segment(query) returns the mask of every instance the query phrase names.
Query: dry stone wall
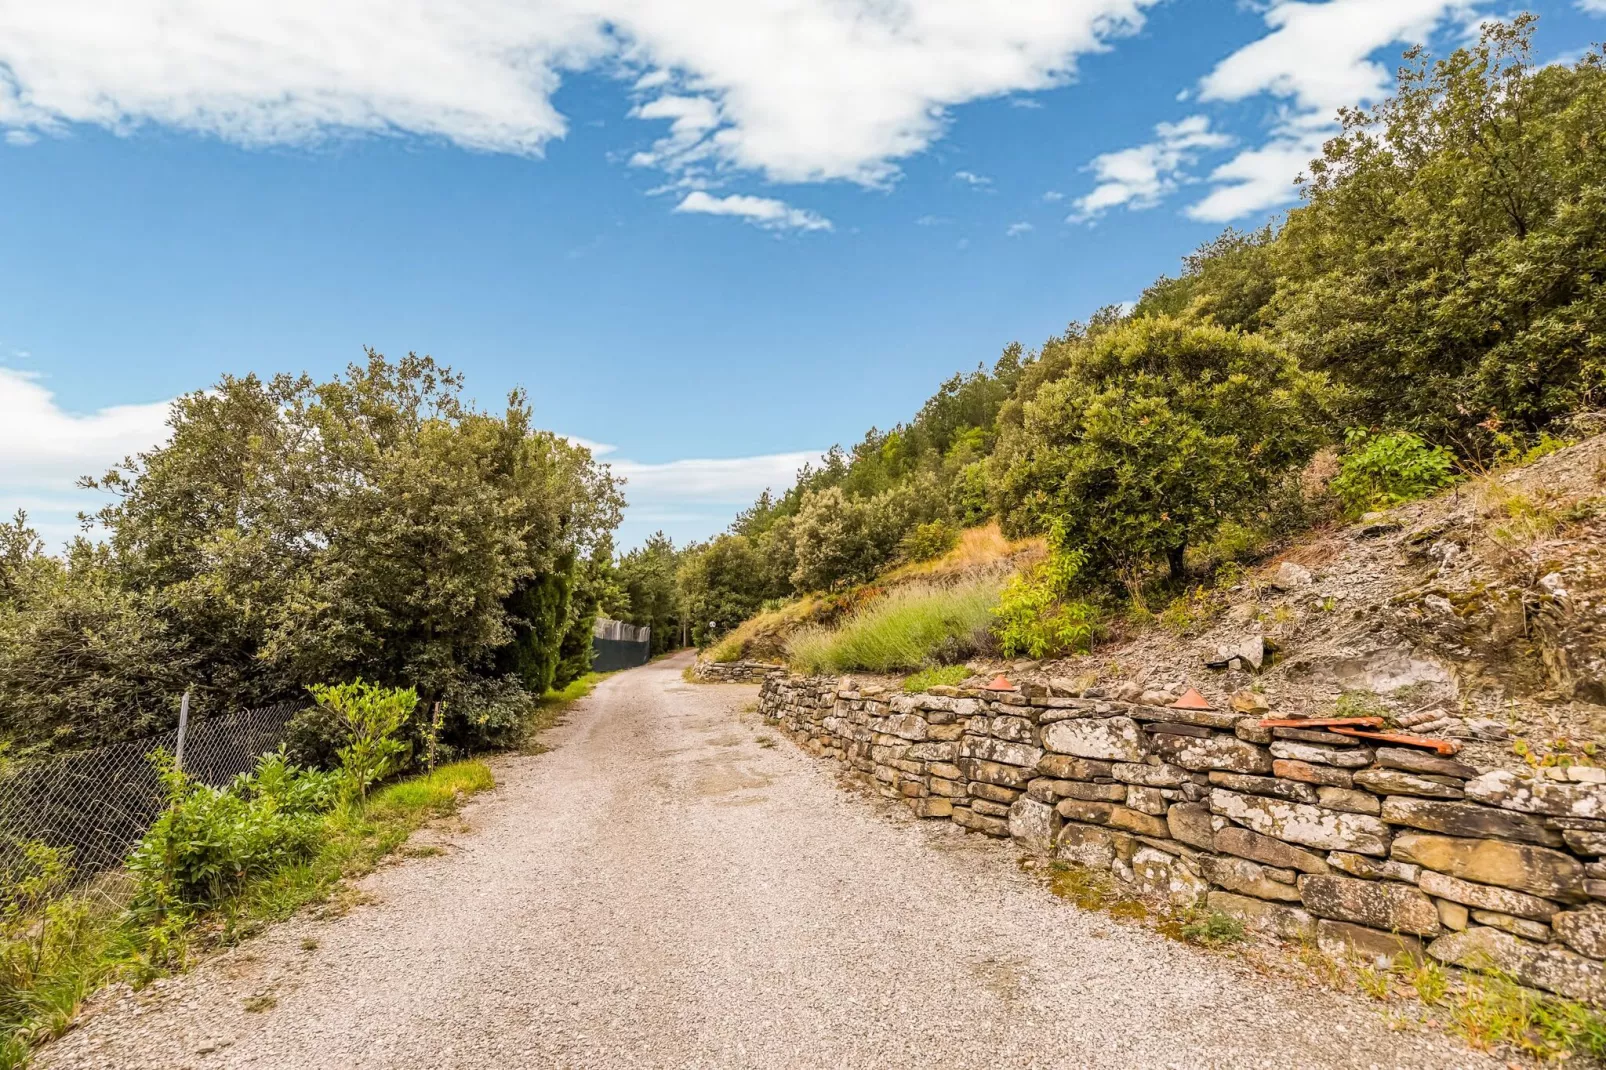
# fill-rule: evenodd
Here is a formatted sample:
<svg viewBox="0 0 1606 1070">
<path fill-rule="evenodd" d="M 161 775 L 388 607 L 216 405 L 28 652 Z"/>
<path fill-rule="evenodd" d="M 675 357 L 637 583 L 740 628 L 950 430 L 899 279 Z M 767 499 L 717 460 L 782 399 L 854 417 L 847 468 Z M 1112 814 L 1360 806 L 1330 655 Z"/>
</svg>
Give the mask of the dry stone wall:
<svg viewBox="0 0 1606 1070">
<path fill-rule="evenodd" d="M 693 665 L 693 676 L 700 681 L 732 683 L 761 683 L 773 675 L 785 675 L 786 669 L 772 663 L 749 660 L 742 660 L 734 662 L 720 662 L 699 658 Z"/>
<path fill-rule="evenodd" d="M 1262 728 L 1259 716 L 1114 701 L 1094 689 L 1074 692 L 1038 684 L 1003 692 L 940 688 L 912 695 L 845 679 L 805 678 L 772 671 L 764 679 L 759 709 L 814 755 L 835 758 L 887 796 L 904 800 L 920 817 L 951 820 L 976 833 L 1013 840 L 1028 850 L 1111 872 L 1139 892 L 1236 916 L 1250 928 L 1288 939 L 1311 940 L 1333 957 L 1426 956 L 1466 968 L 1500 968 L 1526 985 L 1606 1006 L 1606 778 L 1599 769 L 1548 770 L 1530 780 L 1506 771 L 1486 772 L 1417 748 L 1378 746 L 1315 728 Z"/>
</svg>

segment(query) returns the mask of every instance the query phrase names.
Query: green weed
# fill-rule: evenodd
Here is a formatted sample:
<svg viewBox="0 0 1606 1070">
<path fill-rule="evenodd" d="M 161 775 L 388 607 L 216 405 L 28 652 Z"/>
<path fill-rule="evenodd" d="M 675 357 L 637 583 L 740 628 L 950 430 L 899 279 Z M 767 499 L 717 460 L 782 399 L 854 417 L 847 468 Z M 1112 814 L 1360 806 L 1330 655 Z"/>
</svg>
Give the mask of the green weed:
<svg viewBox="0 0 1606 1070">
<path fill-rule="evenodd" d="M 908 693 L 919 693 L 924 692 L 935 686 L 954 686 L 964 681 L 970 674 L 968 669 L 962 665 L 952 665 L 928 668 L 908 676 L 903 682 L 903 690 Z"/>
</svg>

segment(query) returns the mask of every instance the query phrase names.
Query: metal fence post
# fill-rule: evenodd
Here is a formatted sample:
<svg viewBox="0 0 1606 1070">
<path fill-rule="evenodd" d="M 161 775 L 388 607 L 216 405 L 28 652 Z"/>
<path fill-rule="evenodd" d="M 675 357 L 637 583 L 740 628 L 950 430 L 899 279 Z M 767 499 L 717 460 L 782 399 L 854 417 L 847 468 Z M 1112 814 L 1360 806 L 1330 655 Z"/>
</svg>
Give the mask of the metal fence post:
<svg viewBox="0 0 1606 1070">
<path fill-rule="evenodd" d="M 182 772 L 184 763 L 184 750 L 191 694 L 191 690 L 187 688 L 182 698 L 175 752 L 175 763 L 178 770 Z"/>
</svg>

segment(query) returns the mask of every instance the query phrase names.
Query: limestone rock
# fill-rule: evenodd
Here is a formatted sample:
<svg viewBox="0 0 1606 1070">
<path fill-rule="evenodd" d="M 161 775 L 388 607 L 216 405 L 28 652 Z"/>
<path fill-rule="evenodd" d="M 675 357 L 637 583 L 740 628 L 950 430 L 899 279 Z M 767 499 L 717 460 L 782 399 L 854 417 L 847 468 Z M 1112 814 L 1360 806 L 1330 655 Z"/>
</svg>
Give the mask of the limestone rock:
<svg viewBox="0 0 1606 1070">
<path fill-rule="evenodd" d="M 1209 775 L 1210 784 L 1231 790 L 1254 794 L 1261 794 L 1293 801 L 1314 804 L 1318 801 L 1317 790 L 1307 783 L 1271 777 L 1213 771 Z"/>
<path fill-rule="evenodd" d="M 1470 920 L 1470 913 L 1467 907 L 1461 904 L 1442 899 L 1435 899 L 1434 903 L 1439 913 L 1441 922 L 1446 929 L 1453 931 L 1462 931 L 1468 927 Z"/>
<path fill-rule="evenodd" d="M 1593 856 L 1606 856 L 1606 831 L 1580 830 L 1569 829 L 1562 832 L 1566 845 L 1578 853 Z"/>
<path fill-rule="evenodd" d="M 1221 770 L 1242 773 L 1264 774 L 1271 771 L 1271 759 L 1262 748 L 1232 736 L 1219 735 L 1204 739 L 1168 734 L 1156 734 L 1152 740 L 1153 750 L 1169 762 L 1193 771 Z"/>
<path fill-rule="evenodd" d="M 1216 788 L 1210 794 L 1211 809 L 1257 832 L 1285 841 L 1326 850 L 1341 850 L 1380 856 L 1388 854 L 1390 831 L 1379 819 L 1364 815 L 1342 813 L 1300 803 L 1235 793 Z"/>
<path fill-rule="evenodd" d="M 1277 868 L 1319 874 L 1330 873 L 1330 867 L 1320 856 L 1270 837 L 1236 826 L 1229 825 L 1219 829 L 1215 834 L 1212 846 L 1217 851 L 1260 862 Z"/>
<path fill-rule="evenodd" d="M 1000 715 L 992 718 L 989 724 L 989 732 L 995 738 L 1012 742 L 1030 744 L 1034 742 L 1035 728 L 1031 721 L 1021 717 Z"/>
<path fill-rule="evenodd" d="M 1159 788 L 1178 787 L 1189 781 L 1189 773 L 1180 767 L 1163 763 L 1156 765 L 1124 763 L 1114 763 L 1111 774 L 1116 780 L 1131 784 Z"/>
<path fill-rule="evenodd" d="M 1102 719 L 1073 719 L 1054 722 L 1043 730 L 1043 745 L 1047 750 L 1076 757 L 1135 763 L 1142 761 L 1144 752 L 1143 736 L 1134 720 L 1127 717 L 1111 717 Z"/>
<path fill-rule="evenodd" d="M 1472 969 L 1498 969 L 1510 975 L 1521 984 L 1544 989 L 1572 999 L 1594 1002 L 1606 1001 L 1606 965 L 1559 947 L 1539 947 L 1495 929 L 1481 926 L 1439 937 L 1428 948 L 1428 953 L 1439 961 Z"/>
<path fill-rule="evenodd" d="M 1278 759 L 1273 762 L 1273 772 L 1276 777 L 1313 784 L 1347 788 L 1352 787 L 1352 775 L 1347 771 L 1327 766 L 1289 759 Z"/>
<path fill-rule="evenodd" d="M 1548 942 L 1553 934 L 1549 926 L 1539 922 L 1493 911 L 1475 909 L 1470 912 L 1471 921 L 1498 929 L 1540 943 Z"/>
<path fill-rule="evenodd" d="M 1062 797 L 1088 801 L 1123 802 L 1127 799 L 1128 786 L 1121 783 L 1094 783 L 1079 781 L 1056 781 L 1057 794 Z"/>
<path fill-rule="evenodd" d="M 1058 805 L 1058 812 L 1067 820 L 1104 825 L 1143 835 L 1161 838 L 1166 837 L 1168 832 L 1166 822 L 1159 817 L 1110 803 L 1064 799 Z"/>
<path fill-rule="evenodd" d="M 1362 880 L 1346 876 L 1305 874 L 1299 878 L 1299 891 L 1304 907 L 1316 916 L 1342 921 L 1347 921 L 1390 932 L 1401 932 L 1433 937 L 1442 931 L 1438 911 L 1429 897 L 1416 888 L 1392 882 Z"/>
<path fill-rule="evenodd" d="M 1447 799 L 1460 799 L 1464 797 L 1463 791 L 1411 773 L 1388 769 L 1371 768 L 1360 770 L 1353 774 L 1354 783 L 1380 795 L 1408 795 L 1432 797 Z"/>
<path fill-rule="evenodd" d="M 1413 936 L 1383 932 L 1362 926 L 1340 921 L 1324 919 L 1316 923 L 1316 940 L 1318 948 L 1330 958 L 1341 960 L 1360 959 L 1382 967 L 1390 966 L 1401 956 L 1419 960 L 1423 953 L 1421 941 Z"/>
<path fill-rule="evenodd" d="M 1320 765 L 1325 765 L 1343 768 L 1359 768 L 1371 764 L 1372 752 L 1364 748 L 1337 748 L 1285 740 L 1278 740 L 1270 745 L 1270 752 L 1274 757 Z"/>
<path fill-rule="evenodd" d="M 1210 882 L 1228 890 L 1261 899 L 1300 902 L 1301 894 L 1292 882 L 1296 874 L 1291 870 L 1270 868 L 1245 859 L 1229 856 L 1201 855 L 1198 862 L 1204 875 Z"/>
<path fill-rule="evenodd" d="M 1270 584 L 1274 589 L 1285 592 L 1294 591 L 1310 585 L 1312 581 L 1312 575 L 1309 569 L 1294 562 L 1283 561 L 1271 578 Z"/>
<path fill-rule="evenodd" d="M 976 813 L 1007 821 L 1010 809 L 1009 805 L 973 796 L 970 801 L 970 808 Z"/>
<path fill-rule="evenodd" d="M 967 735 L 961 741 L 960 757 L 1034 769 L 1043 752 L 1034 745 L 984 737 Z"/>
<path fill-rule="evenodd" d="M 1523 779 L 1508 771 L 1501 770 L 1483 774 L 1467 782 L 1466 793 L 1468 797 L 1507 809 L 1530 813 L 1582 818 L 1606 819 L 1606 784 L 1560 783 L 1546 779 Z"/>
<path fill-rule="evenodd" d="M 1039 760 L 1037 768 L 1042 775 L 1058 779 L 1091 780 L 1112 775 L 1112 766 L 1110 762 L 1096 761 L 1059 754 L 1045 753 Z"/>
<path fill-rule="evenodd" d="M 1062 822 L 1055 808 L 1024 797 L 1015 801 L 1011 806 L 1007 820 L 1010 834 L 1014 840 L 1027 850 L 1042 854 L 1052 853 Z"/>
<path fill-rule="evenodd" d="M 1137 848 L 1136 840 L 1128 834 L 1076 823 L 1066 823 L 1059 834 L 1056 851 L 1058 858 L 1097 869 L 1108 870 L 1118 858 L 1131 858 Z"/>
<path fill-rule="evenodd" d="M 1592 906 L 1585 909 L 1556 914 L 1551 920 L 1555 935 L 1570 947 L 1588 957 L 1598 959 L 1606 959 L 1606 908 Z"/>
<path fill-rule="evenodd" d="M 1495 838 L 1555 847 L 1562 846 L 1561 834 L 1546 828 L 1537 820 L 1528 816 L 1466 803 L 1445 802 L 1395 796 L 1385 799 L 1382 808 L 1382 818 L 1389 823 L 1466 838 Z"/>
<path fill-rule="evenodd" d="M 1520 891 L 1474 883 L 1430 870 L 1421 871 L 1418 883 L 1424 892 L 1474 908 L 1505 913 L 1544 922 L 1548 921 L 1560 910 L 1556 904 Z"/>
<path fill-rule="evenodd" d="M 1239 919 L 1247 929 L 1276 936 L 1285 940 L 1303 942 L 1313 938 L 1315 930 L 1315 919 L 1302 910 L 1228 892 L 1212 890 L 1207 896 L 1207 909 Z"/>
<path fill-rule="evenodd" d="M 1247 715 L 1263 715 L 1269 712 L 1271 708 L 1269 703 L 1263 694 L 1250 690 L 1241 690 L 1231 695 L 1228 703 L 1235 712 Z"/>
<path fill-rule="evenodd" d="M 970 807 L 954 807 L 951 819 L 960 826 L 992 836 L 1004 838 L 1010 834 L 1007 821 L 975 812 Z"/>
<path fill-rule="evenodd" d="M 1353 813 L 1376 816 L 1380 813 L 1381 803 L 1377 796 L 1369 792 L 1329 786 L 1323 786 L 1317 789 L 1317 801 L 1320 806 L 1330 809 Z"/>
<path fill-rule="evenodd" d="M 1012 804 L 1022 793 L 1016 789 L 977 781 L 969 784 L 969 794 L 974 797 L 1005 805 Z"/>
<path fill-rule="evenodd" d="M 1033 776 L 1033 770 L 1014 765 L 993 762 L 970 758 L 961 758 L 957 763 L 966 778 L 1023 790 Z"/>
<path fill-rule="evenodd" d="M 1126 791 L 1126 805 L 1133 809 L 1152 815 L 1160 816 L 1166 813 L 1167 803 L 1159 788 L 1136 785 L 1132 785 Z"/>
<path fill-rule="evenodd" d="M 1192 873 L 1173 856 L 1148 846 L 1142 846 L 1134 853 L 1131 863 L 1134 881 L 1141 893 L 1162 895 L 1176 906 L 1189 907 L 1196 905 L 1209 891 L 1209 883 Z"/>
<path fill-rule="evenodd" d="M 911 800 L 911 807 L 916 816 L 923 818 L 946 818 L 951 817 L 954 811 L 951 799 L 932 795 Z"/>
<path fill-rule="evenodd" d="M 1179 803 L 1168 808 L 1167 815 L 1167 826 L 1171 838 L 1185 844 L 1205 850 L 1214 850 L 1214 817 L 1206 805 L 1199 803 Z"/>
<path fill-rule="evenodd" d="M 1395 839 L 1391 857 L 1469 881 L 1529 892 L 1536 896 L 1569 900 L 1579 899 L 1584 895 L 1582 865 L 1570 856 L 1545 848 L 1489 839 L 1479 840 L 1406 832 Z"/>
<path fill-rule="evenodd" d="M 1389 860 L 1372 858 L 1347 852 L 1335 851 L 1328 854 L 1327 862 L 1334 867 L 1357 877 L 1378 880 L 1386 879 L 1402 881 L 1406 883 L 1417 883 L 1422 872 L 1420 866 Z"/>
<path fill-rule="evenodd" d="M 1378 765 L 1414 773 L 1448 776 L 1463 779 L 1470 779 L 1478 775 L 1478 770 L 1468 765 L 1421 750 L 1402 747 L 1378 747 L 1375 759 Z"/>
</svg>

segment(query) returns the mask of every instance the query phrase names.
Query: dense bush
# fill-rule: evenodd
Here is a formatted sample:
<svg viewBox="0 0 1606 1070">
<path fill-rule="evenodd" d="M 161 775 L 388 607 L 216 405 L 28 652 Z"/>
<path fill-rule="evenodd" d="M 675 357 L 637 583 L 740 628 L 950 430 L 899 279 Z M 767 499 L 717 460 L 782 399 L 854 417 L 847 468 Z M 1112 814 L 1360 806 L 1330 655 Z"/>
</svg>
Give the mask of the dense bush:
<svg viewBox="0 0 1606 1070">
<path fill-rule="evenodd" d="M 1449 484 L 1455 475 L 1453 457 L 1446 448 L 1431 446 L 1411 432 L 1373 434 L 1357 427 L 1346 434 L 1347 449 L 1340 462 L 1340 469 L 1329 488 L 1351 515 L 1423 497 Z"/>
<path fill-rule="evenodd" d="M 225 790 L 190 781 L 170 759 L 163 759 L 161 775 L 168 794 L 168 807 L 131 854 L 128 865 L 137 882 L 133 908 L 140 915 L 155 916 L 197 910 L 215 905 L 253 880 L 310 857 L 319 847 L 323 813 L 335 805 L 341 789 L 339 775 L 295 769 L 280 755 L 264 756 L 254 774 L 242 776 Z"/>
<path fill-rule="evenodd" d="M 1082 551 L 1059 549 L 1053 552 L 1048 560 L 1013 576 L 1001 593 L 994 615 L 993 630 L 1005 655 L 1038 659 L 1091 649 L 1097 623 L 1097 611 L 1090 603 L 1073 597 L 1087 556 Z"/>
<path fill-rule="evenodd" d="M 0 541 L 0 735 L 20 746 L 96 742 L 171 726 L 178 696 L 193 682 L 197 716 L 296 696 L 307 681 L 365 677 L 389 684 L 410 684 L 431 700 L 470 677 L 518 672 L 532 689 L 581 674 L 589 667 L 590 630 L 600 599 L 596 571 L 611 568 L 611 535 L 622 505 L 616 482 L 583 448 L 531 426 L 527 400 L 516 391 L 500 415 L 475 410 L 462 401 L 460 377 L 424 357 L 391 362 L 374 353 L 339 379 L 226 377 L 213 388 L 181 397 L 172 406 L 170 441 L 87 483 L 115 496 L 96 518 L 107 536 L 101 545 L 82 540 L 62 559 L 44 556 L 18 523 Z"/>
<path fill-rule="evenodd" d="M 794 633 L 786 648 L 792 667 L 806 673 L 820 673 L 865 670 L 883 672 L 915 670 L 929 665 L 958 663 L 990 647 L 988 629 L 1001 586 L 996 580 L 974 580 L 954 585 L 909 584 L 893 590 L 858 609 L 834 626 L 812 626 Z"/>
<path fill-rule="evenodd" d="M 1020 428 L 1010 430 L 1010 452 L 1000 454 L 998 482 L 1007 497 L 1006 519 L 1020 531 L 1058 525 L 1064 546 L 1085 552 L 1090 570 L 1105 576 L 1142 572 L 1156 559 L 1167 562 L 1173 577 L 1181 574 L 1186 547 L 1207 538 L 1223 522 L 1258 510 L 1276 481 L 1308 460 L 1322 439 L 1323 380 L 1300 370 L 1287 353 L 1267 340 L 1207 324 L 1199 325 L 1169 317 L 1137 318 L 1071 349 L 1062 373 L 1044 384 L 1023 407 Z"/>
</svg>

